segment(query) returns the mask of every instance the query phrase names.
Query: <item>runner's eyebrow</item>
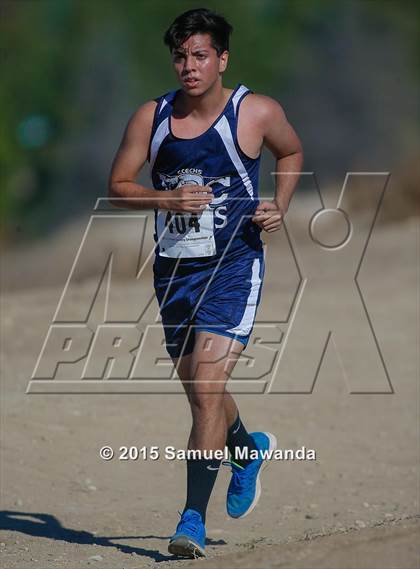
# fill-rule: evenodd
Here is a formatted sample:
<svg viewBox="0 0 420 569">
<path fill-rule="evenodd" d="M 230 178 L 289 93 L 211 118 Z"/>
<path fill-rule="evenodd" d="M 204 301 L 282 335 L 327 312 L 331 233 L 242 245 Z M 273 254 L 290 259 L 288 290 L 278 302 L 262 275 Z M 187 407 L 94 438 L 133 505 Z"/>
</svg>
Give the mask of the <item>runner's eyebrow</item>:
<svg viewBox="0 0 420 569">
<path fill-rule="evenodd" d="M 208 53 L 208 51 L 207 50 L 203 48 L 200 48 L 192 51 L 192 55 L 207 55 Z M 183 50 L 181 49 L 177 49 L 173 51 L 173 56 L 185 56 L 186 54 L 187 53 Z"/>
</svg>

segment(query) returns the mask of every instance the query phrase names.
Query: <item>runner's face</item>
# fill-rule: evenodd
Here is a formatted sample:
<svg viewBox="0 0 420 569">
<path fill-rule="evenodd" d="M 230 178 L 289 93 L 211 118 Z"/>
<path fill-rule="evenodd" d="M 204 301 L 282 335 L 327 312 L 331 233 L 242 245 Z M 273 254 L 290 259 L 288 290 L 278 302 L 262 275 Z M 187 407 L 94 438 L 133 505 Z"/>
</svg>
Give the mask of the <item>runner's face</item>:
<svg viewBox="0 0 420 569">
<path fill-rule="evenodd" d="M 197 96 L 202 94 L 208 90 L 219 78 L 221 73 L 225 71 L 227 65 L 228 55 L 227 51 L 223 52 L 219 57 L 216 50 L 212 45 L 210 34 L 195 34 L 189 38 L 178 48 L 173 50 L 172 54 L 175 71 L 182 88 L 189 96 Z"/>
</svg>

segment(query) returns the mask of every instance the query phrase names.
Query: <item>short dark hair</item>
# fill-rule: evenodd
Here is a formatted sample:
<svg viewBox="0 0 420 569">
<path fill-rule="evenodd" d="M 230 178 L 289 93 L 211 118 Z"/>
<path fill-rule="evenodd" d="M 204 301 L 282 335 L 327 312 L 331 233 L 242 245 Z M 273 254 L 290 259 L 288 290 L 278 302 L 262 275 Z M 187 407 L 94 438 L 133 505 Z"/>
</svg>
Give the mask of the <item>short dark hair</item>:
<svg viewBox="0 0 420 569">
<path fill-rule="evenodd" d="M 228 23 L 224 17 L 208 9 L 201 8 L 187 11 L 177 17 L 165 33 L 164 38 L 164 42 L 169 48 L 171 52 L 175 49 L 179 48 L 189 37 L 195 34 L 202 34 L 209 33 L 212 39 L 212 45 L 216 50 L 219 56 L 225 51 L 229 51 L 229 37 L 233 30 L 232 26 Z"/>
</svg>

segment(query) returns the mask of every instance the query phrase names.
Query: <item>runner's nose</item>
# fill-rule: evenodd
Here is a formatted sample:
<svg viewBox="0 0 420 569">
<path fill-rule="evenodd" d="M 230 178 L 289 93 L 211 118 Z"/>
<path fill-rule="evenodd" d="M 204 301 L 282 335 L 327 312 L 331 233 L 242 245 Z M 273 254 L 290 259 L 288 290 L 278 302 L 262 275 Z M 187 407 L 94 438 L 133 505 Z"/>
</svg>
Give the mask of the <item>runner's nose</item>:
<svg viewBox="0 0 420 569">
<path fill-rule="evenodd" d="M 195 71 L 194 63 L 195 59 L 194 58 L 191 54 L 187 54 L 185 58 L 184 57 L 184 62 L 183 73 L 185 74 Z"/>
</svg>

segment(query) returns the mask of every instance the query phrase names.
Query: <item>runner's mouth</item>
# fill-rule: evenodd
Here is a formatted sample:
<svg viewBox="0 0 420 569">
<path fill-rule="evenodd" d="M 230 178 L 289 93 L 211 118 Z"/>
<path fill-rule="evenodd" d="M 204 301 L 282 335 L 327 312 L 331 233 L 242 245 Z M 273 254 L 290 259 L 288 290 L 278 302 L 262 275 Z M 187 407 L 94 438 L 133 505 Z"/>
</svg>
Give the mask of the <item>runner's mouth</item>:
<svg viewBox="0 0 420 569">
<path fill-rule="evenodd" d="M 182 82 L 185 82 L 183 83 L 189 87 L 192 87 L 196 86 L 199 82 L 199 80 L 197 79 L 186 79 Z"/>
</svg>

